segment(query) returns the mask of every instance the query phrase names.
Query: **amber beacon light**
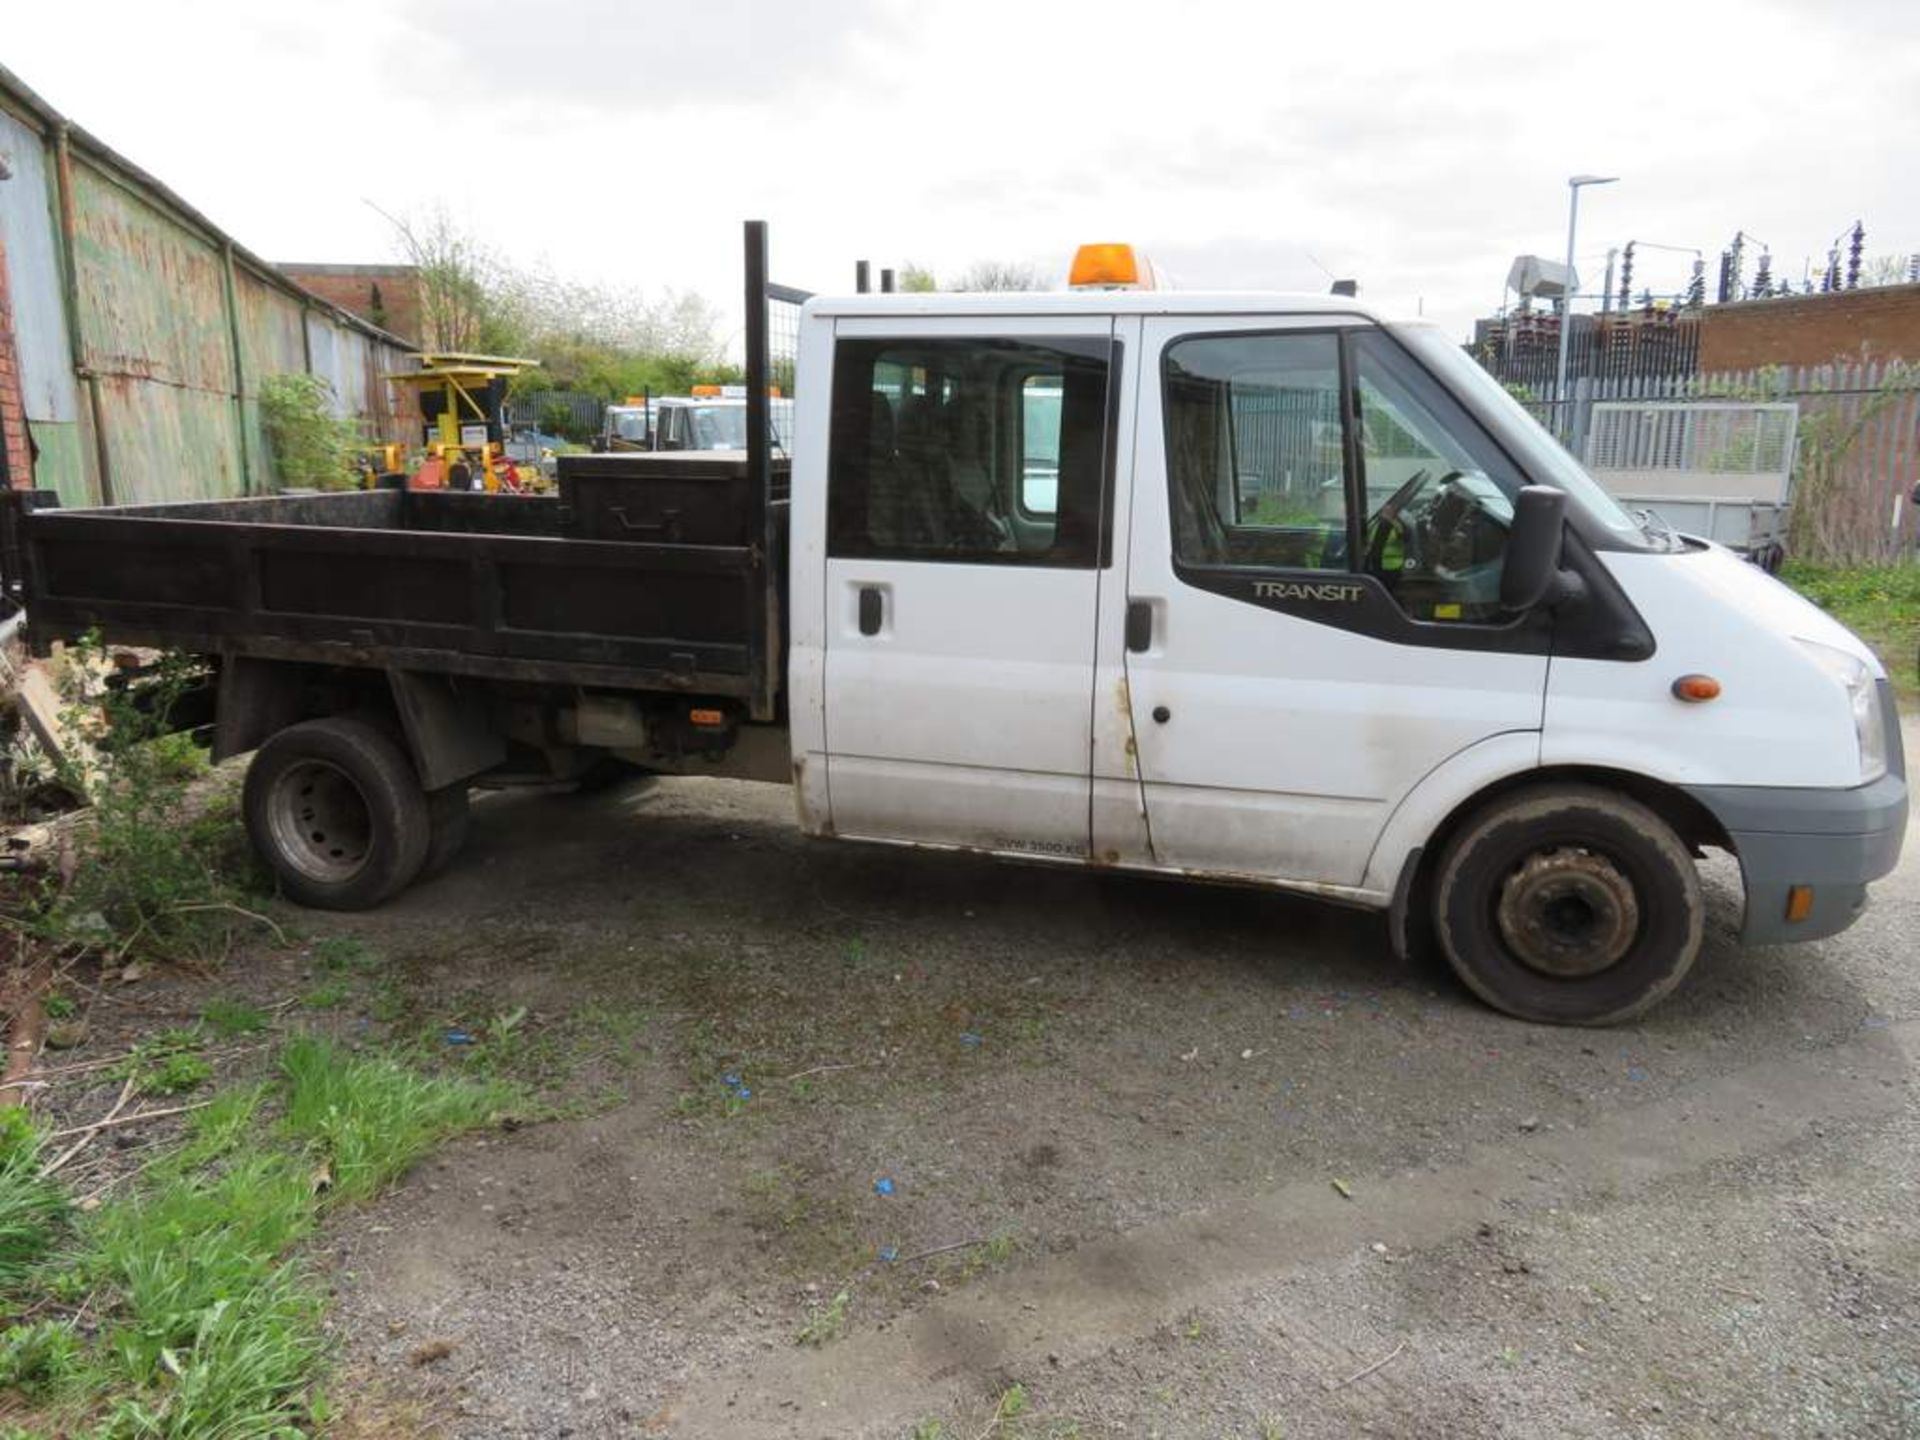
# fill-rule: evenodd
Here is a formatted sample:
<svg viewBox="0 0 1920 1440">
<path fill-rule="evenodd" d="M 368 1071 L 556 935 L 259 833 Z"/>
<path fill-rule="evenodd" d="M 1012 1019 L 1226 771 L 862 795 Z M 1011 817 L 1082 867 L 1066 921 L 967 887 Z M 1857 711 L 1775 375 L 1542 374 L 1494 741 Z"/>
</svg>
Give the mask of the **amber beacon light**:
<svg viewBox="0 0 1920 1440">
<path fill-rule="evenodd" d="M 1111 243 L 1094 243 L 1078 246 L 1070 271 L 1069 284 L 1072 288 L 1129 289 L 1154 289 L 1152 269 L 1129 244 Z"/>
</svg>

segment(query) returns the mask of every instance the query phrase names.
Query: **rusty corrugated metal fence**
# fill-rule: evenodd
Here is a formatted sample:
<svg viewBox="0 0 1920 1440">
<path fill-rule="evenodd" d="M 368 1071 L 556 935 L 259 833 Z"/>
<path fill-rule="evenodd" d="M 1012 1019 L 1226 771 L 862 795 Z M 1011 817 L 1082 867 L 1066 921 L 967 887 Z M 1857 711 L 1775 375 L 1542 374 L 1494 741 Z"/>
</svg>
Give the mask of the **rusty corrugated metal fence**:
<svg viewBox="0 0 1920 1440">
<path fill-rule="evenodd" d="M 0 149 L 13 178 L 0 183 L 0 251 L 5 257 L 27 419 L 37 454 L 33 483 L 73 505 L 241 495 L 269 490 L 274 484 L 256 397 L 263 381 L 274 374 L 304 371 L 322 375 L 333 385 L 340 413 L 356 420 L 369 440 L 413 439 L 410 414 L 398 413 L 387 375 L 409 367 L 410 345 L 304 291 L 239 245 L 158 181 L 70 123 L 0 67 Z"/>
</svg>

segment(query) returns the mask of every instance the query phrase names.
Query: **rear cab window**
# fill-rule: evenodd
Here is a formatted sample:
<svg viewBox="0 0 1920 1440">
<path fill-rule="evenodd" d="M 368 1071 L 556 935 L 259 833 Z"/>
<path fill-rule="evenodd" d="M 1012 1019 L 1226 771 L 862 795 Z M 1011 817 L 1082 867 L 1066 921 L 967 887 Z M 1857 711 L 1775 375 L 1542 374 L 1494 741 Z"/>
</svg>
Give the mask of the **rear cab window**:
<svg viewBox="0 0 1920 1440">
<path fill-rule="evenodd" d="M 836 344 L 829 457 L 829 554 L 843 557 L 1092 568 L 1107 552 L 1108 399 L 1114 363 L 1109 336 L 1039 338 L 960 338 L 842 339 Z"/>
</svg>

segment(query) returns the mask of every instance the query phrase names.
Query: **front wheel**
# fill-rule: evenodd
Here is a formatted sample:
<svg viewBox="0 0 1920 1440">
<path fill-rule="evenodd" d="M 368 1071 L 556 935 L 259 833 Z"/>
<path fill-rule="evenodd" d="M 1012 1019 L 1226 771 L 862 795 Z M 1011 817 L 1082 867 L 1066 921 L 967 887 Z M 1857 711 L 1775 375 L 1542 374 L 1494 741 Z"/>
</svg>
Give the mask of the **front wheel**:
<svg viewBox="0 0 1920 1440">
<path fill-rule="evenodd" d="M 287 897 L 305 906 L 344 911 L 371 909 L 399 891 L 420 874 L 434 828 L 428 802 L 410 761 L 395 740 L 373 724 L 353 717 L 331 717 L 295 724 L 269 738 L 250 763 L 243 794 L 245 826 L 256 850 L 275 872 Z"/>
<path fill-rule="evenodd" d="M 1560 1024 L 1601 1025 L 1623 1021 L 1646 1011 L 1677 986 L 1695 961 L 1703 938 L 1704 905 L 1698 874 L 1687 849 L 1663 819 L 1636 800 L 1591 786 L 1565 785 L 1522 790 L 1493 801 L 1466 822 L 1441 856 L 1434 893 L 1435 922 L 1443 949 L 1459 978 L 1489 1005 L 1523 1019 Z"/>
</svg>

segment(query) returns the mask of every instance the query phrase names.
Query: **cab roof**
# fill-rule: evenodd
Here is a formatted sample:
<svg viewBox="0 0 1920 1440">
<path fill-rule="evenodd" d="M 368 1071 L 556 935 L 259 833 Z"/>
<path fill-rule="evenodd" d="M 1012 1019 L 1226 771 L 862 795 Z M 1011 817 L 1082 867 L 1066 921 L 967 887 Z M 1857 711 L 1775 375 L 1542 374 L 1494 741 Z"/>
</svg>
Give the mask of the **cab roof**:
<svg viewBox="0 0 1920 1440">
<path fill-rule="evenodd" d="M 825 317 L 1128 315 L 1193 314 L 1324 316 L 1384 323 L 1388 317 L 1354 299 L 1335 295 L 1279 292 L 1116 289 L 971 293 L 907 292 L 817 296 L 807 302 L 802 313 Z"/>
</svg>

